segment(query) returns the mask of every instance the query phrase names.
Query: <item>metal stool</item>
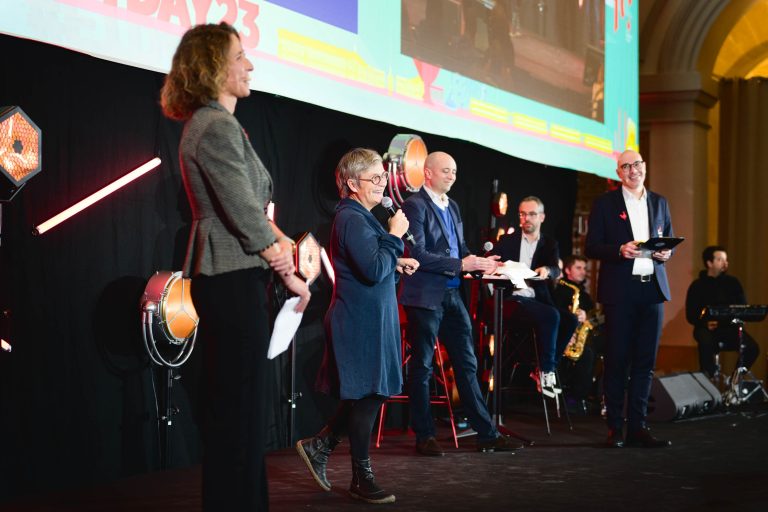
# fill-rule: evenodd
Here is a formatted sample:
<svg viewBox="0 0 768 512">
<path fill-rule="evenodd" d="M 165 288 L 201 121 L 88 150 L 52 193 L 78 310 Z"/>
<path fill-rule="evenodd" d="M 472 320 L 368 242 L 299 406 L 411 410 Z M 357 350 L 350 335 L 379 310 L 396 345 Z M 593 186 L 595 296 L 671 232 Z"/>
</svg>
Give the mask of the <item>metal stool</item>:
<svg viewBox="0 0 768 512">
<path fill-rule="evenodd" d="M 438 390 L 437 394 L 430 395 L 430 404 L 437 405 L 444 405 L 448 408 L 449 419 L 452 430 L 452 434 L 455 448 L 458 448 L 458 439 L 449 390 L 444 368 L 444 363 L 440 343 L 436 339 L 434 351 L 434 363 L 439 370 L 439 375 L 435 374 L 436 386 L 442 386 L 442 395 Z M 381 406 L 379 417 L 376 447 L 379 448 L 383 437 L 383 427 L 388 403 L 406 403 L 410 400 L 408 395 L 396 395 L 388 398 Z M 403 359 L 402 366 L 405 370 L 408 360 L 410 359 L 409 346 L 404 336 L 402 339 L 402 351 Z"/>
</svg>

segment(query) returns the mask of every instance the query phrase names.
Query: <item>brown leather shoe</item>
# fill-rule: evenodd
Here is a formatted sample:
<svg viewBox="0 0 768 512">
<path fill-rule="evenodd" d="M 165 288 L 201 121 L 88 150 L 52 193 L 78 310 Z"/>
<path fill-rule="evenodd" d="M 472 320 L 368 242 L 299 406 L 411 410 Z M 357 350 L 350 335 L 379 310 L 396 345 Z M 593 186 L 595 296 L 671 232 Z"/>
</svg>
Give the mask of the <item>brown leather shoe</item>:
<svg viewBox="0 0 768 512">
<path fill-rule="evenodd" d="M 624 448 L 624 442 L 621 429 L 609 429 L 608 434 L 606 441 L 607 447 L 612 448 Z"/>
<path fill-rule="evenodd" d="M 489 452 L 510 452 L 524 447 L 524 445 L 520 442 L 506 435 L 501 435 L 491 440 L 477 440 L 477 450 L 484 453 Z"/>
<path fill-rule="evenodd" d="M 659 439 L 653 436 L 647 428 L 645 428 L 635 431 L 628 431 L 625 445 L 629 447 L 660 448 L 671 446 L 671 441 Z"/>
<path fill-rule="evenodd" d="M 431 456 L 444 456 L 445 453 L 436 440 L 435 437 L 429 437 L 424 440 L 416 443 L 416 451 L 422 455 Z"/>
</svg>

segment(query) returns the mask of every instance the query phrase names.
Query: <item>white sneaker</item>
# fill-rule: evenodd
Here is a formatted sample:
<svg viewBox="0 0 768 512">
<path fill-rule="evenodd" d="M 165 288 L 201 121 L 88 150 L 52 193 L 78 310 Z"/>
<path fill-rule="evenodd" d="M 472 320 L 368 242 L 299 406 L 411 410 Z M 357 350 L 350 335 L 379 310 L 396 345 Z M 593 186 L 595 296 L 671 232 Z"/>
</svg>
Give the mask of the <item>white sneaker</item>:
<svg viewBox="0 0 768 512">
<path fill-rule="evenodd" d="M 562 391 L 558 385 L 556 379 L 556 374 L 553 372 L 542 372 L 541 377 L 541 383 L 542 393 L 546 396 L 551 398 L 555 398 L 558 393 L 559 395 Z"/>
</svg>

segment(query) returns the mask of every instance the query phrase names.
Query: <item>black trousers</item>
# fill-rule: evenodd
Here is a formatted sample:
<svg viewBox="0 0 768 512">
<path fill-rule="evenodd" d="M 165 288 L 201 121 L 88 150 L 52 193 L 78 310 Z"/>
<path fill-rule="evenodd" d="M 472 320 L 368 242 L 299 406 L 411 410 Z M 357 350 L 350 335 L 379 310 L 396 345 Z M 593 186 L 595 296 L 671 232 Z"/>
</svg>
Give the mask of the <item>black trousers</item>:
<svg viewBox="0 0 768 512">
<path fill-rule="evenodd" d="M 649 282 L 629 281 L 626 287 L 626 297 L 623 302 L 614 304 L 604 304 L 606 342 L 604 388 L 607 411 L 607 424 L 609 428 L 621 430 L 624 422 L 625 386 L 629 375 L 629 382 L 626 388 L 627 402 L 627 426 L 630 431 L 636 431 L 644 427 L 648 402 L 663 320 L 663 298 L 655 279 Z"/>
<path fill-rule="evenodd" d="M 200 276 L 193 278 L 191 291 L 194 304 L 200 318 L 198 338 L 204 351 L 203 374 L 203 408 L 202 429 L 203 439 L 202 494 L 204 511 L 268 511 L 268 495 L 267 478 L 264 459 L 266 422 L 265 380 L 267 365 L 266 355 L 270 336 L 266 292 L 271 271 L 254 268 L 212 276 Z"/>
</svg>

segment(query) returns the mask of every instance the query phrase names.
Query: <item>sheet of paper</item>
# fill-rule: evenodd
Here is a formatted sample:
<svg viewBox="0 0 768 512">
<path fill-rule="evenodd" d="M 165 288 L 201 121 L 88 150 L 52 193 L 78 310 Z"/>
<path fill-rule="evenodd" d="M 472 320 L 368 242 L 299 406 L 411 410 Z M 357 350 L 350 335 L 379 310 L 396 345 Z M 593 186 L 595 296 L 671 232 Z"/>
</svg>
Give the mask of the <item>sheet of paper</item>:
<svg viewBox="0 0 768 512">
<path fill-rule="evenodd" d="M 525 280 L 539 275 L 523 263 L 507 260 L 504 264 L 498 267 L 496 271 L 496 274 L 502 275 L 510 279 L 517 289 L 525 289 L 529 287 L 525 282 Z"/>
<path fill-rule="evenodd" d="M 303 313 L 296 313 L 295 308 L 301 298 L 298 297 L 291 297 L 286 301 L 278 314 L 274 324 L 274 328 L 271 337 L 268 352 L 268 358 L 273 359 L 285 351 L 289 347 L 303 317 Z"/>
</svg>

